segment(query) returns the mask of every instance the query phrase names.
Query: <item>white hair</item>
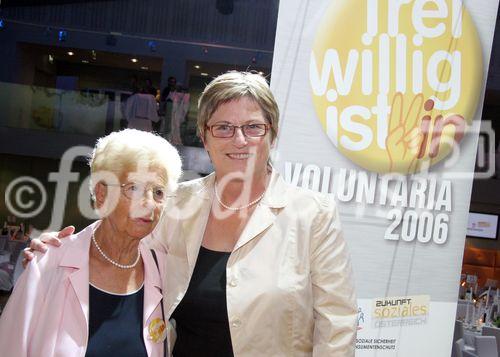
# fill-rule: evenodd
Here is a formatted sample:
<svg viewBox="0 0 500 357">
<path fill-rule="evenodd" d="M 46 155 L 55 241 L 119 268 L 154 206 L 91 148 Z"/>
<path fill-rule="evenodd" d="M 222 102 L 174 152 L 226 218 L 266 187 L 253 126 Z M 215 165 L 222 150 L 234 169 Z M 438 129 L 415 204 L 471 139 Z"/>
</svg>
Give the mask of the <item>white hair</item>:
<svg viewBox="0 0 500 357">
<path fill-rule="evenodd" d="M 146 174 L 155 171 L 161 172 L 161 177 L 165 182 L 168 191 L 172 192 L 177 189 L 178 181 L 182 173 L 182 165 L 180 157 L 177 150 L 165 139 L 155 134 L 134 129 L 126 129 L 121 131 L 115 132 L 101 138 L 99 138 L 89 159 L 89 164 L 91 171 L 90 190 L 94 198 L 94 189 L 97 182 L 93 182 L 92 176 L 98 173 L 106 172 L 110 172 L 119 177 L 128 172 L 133 172 L 137 170 L 146 170 Z"/>
</svg>

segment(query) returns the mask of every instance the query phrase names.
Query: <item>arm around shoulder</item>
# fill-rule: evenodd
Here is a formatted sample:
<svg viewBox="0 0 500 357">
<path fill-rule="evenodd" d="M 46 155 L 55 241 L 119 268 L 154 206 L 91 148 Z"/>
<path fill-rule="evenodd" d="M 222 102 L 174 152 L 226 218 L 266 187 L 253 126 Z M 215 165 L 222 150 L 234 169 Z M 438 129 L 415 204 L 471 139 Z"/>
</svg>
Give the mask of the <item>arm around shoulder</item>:
<svg viewBox="0 0 500 357">
<path fill-rule="evenodd" d="M 333 199 L 325 197 L 320 204 L 321 208 L 313 223 L 311 242 L 311 274 L 313 294 L 315 324 L 314 327 L 313 356 L 354 356 L 355 346 L 357 309 L 352 268 L 346 244 L 343 236 L 336 204 Z"/>
</svg>

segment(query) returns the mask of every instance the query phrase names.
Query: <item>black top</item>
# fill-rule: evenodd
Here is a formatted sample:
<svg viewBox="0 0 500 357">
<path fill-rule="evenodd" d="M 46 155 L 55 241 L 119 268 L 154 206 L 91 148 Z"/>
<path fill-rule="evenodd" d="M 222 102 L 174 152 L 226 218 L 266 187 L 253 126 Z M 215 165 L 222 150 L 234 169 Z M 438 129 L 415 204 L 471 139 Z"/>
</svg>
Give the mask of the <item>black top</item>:
<svg viewBox="0 0 500 357">
<path fill-rule="evenodd" d="M 117 295 L 105 292 L 90 285 L 89 296 L 89 340 L 85 357 L 113 356 L 128 357 L 147 357 L 147 353 L 143 338 L 142 328 L 143 324 L 143 314 L 144 286 L 135 293 L 124 295 Z"/>
<path fill-rule="evenodd" d="M 230 253 L 214 251 L 201 247 L 189 286 L 185 295 L 172 316 L 176 321 L 177 338 L 173 352 L 174 357 L 232 357 L 233 355 L 229 326 L 226 299 L 226 266 Z"/>
</svg>

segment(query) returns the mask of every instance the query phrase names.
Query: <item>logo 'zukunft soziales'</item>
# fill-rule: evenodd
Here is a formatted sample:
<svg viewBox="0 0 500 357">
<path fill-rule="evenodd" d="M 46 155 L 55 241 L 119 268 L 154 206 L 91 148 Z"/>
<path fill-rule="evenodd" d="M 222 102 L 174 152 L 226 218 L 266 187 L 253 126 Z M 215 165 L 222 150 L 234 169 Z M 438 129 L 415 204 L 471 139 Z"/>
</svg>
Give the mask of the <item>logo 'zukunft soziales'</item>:
<svg viewBox="0 0 500 357">
<path fill-rule="evenodd" d="M 332 2 L 319 26 L 312 50 L 309 71 L 315 109 L 328 136 L 341 153 L 363 168 L 380 173 L 395 172 L 407 174 L 435 164 L 450 154 L 454 146 L 459 143 L 470 125 L 478 103 L 483 74 L 481 48 L 473 22 L 460 0 L 337 0 Z"/>
</svg>

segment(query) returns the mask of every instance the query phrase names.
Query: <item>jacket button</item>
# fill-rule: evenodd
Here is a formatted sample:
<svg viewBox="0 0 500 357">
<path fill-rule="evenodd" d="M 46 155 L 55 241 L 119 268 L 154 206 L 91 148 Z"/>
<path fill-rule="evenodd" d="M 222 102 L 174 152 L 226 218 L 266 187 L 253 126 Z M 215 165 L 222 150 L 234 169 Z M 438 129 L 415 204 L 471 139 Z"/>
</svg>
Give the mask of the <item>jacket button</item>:
<svg viewBox="0 0 500 357">
<path fill-rule="evenodd" d="M 237 286 L 237 282 L 236 280 L 232 280 L 229 282 L 229 286 L 231 287 L 235 287 Z"/>
<path fill-rule="evenodd" d="M 232 324 L 232 327 L 237 328 L 239 328 L 241 325 L 241 320 L 237 319 L 236 319 L 232 322 L 231 326 Z"/>
</svg>

